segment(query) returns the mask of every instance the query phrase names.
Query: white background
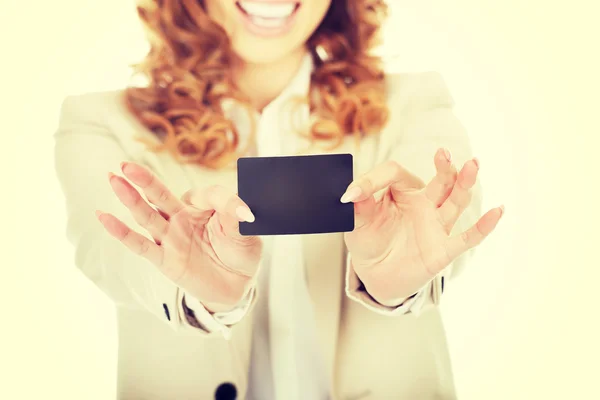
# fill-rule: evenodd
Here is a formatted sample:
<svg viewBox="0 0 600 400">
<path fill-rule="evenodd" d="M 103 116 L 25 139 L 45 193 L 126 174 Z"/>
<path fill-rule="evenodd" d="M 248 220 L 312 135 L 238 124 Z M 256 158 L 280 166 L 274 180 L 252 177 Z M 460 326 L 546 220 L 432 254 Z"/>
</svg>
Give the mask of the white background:
<svg viewBox="0 0 600 400">
<path fill-rule="evenodd" d="M 600 152 L 598 54 L 597 5 L 595 1 L 486 0 L 422 1 L 391 0 L 393 13 L 386 35 L 390 69 L 398 71 L 436 70 L 443 74 L 457 102 L 456 112 L 470 132 L 481 165 L 486 209 L 505 203 L 507 212 L 494 235 L 485 241 L 462 278 L 448 286 L 443 305 L 460 399 L 531 399 L 600 398 L 597 382 L 600 338 L 597 286 L 599 282 L 597 156 Z M 1 399 L 114 399 L 116 351 L 115 325 L 112 304 L 72 266 L 73 252 L 64 235 L 63 199 L 54 177 L 52 139 L 62 98 L 68 94 L 124 87 L 128 77 L 127 65 L 138 60 L 146 48 L 131 0 L 88 0 L 20 1 L 0 0 L 0 144 L 3 182 L 1 202 L 4 213 L 1 268 L 0 393 Z"/>
</svg>

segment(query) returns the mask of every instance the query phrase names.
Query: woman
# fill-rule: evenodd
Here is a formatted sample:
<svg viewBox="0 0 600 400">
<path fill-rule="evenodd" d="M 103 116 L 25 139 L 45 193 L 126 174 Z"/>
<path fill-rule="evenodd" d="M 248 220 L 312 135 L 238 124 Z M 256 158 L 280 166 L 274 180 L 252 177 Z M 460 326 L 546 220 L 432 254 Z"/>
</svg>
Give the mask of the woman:
<svg viewBox="0 0 600 400">
<path fill-rule="evenodd" d="M 68 207 L 68 235 L 76 249 L 76 265 L 117 304 L 119 335 L 118 399 L 444 399 L 455 398 L 449 358 L 438 307 L 445 283 L 462 269 L 472 249 L 494 229 L 502 214 L 501 206 L 480 217 L 479 163 L 472 156 L 466 133 L 452 112 L 452 100 L 440 76 L 434 73 L 383 75 L 378 58 L 369 54 L 386 9 L 382 1 L 264 0 L 153 0 L 140 5 L 139 11 L 151 34 L 151 51 L 137 70 L 149 79 L 146 86 L 66 98 L 56 136 L 56 167 Z M 236 195 L 235 160 L 240 156 L 266 156 L 352 152 L 356 178 L 340 201 L 354 203 L 356 225 L 352 233 L 257 238 L 239 235 L 238 222 L 255 220 L 251 209 Z"/>
</svg>

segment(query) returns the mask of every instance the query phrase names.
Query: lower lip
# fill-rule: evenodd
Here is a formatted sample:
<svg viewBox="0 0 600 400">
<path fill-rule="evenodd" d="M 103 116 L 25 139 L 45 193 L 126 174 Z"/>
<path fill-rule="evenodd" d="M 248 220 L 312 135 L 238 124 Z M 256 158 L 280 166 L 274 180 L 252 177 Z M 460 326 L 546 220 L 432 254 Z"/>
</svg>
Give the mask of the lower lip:
<svg viewBox="0 0 600 400">
<path fill-rule="evenodd" d="M 246 29 L 256 36 L 269 37 L 277 36 L 282 35 L 290 31 L 294 24 L 296 20 L 296 16 L 300 7 L 298 6 L 290 16 L 285 18 L 285 22 L 280 25 L 276 27 L 265 27 L 254 23 L 253 18 L 244 11 L 238 6 L 237 10 L 241 17 L 243 23 Z"/>
</svg>

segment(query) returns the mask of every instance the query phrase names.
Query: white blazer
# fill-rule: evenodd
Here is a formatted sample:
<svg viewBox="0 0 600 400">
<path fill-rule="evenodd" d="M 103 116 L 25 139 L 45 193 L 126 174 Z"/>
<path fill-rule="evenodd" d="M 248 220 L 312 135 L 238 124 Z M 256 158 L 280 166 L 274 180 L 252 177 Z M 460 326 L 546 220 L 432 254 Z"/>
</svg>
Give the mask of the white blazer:
<svg viewBox="0 0 600 400">
<path fill-rule="evenodd" d="M 144 135 L 150 138 L 152 134 L 128 113 L 122 103 L 122 91 L 70 96 L 63 102 L 55 147 L 56 171 L 65 195 L 68 216 L 67 236 L 75 248 L 75 265 L 115 302 L 117 308 L 119 340 L 118 399 L 223 399 L 222 394 L 236 392 L 238 400 L 244 399 L 247 389 L 254 309 L 231 328 L 229 341 L 218 330 L 208 331 L 191 326 L 181 311 L 182 291 L 145 260 L 133 254 L 105 232 L 95 217 L 95 209 L 111 212 L 133 228 L 137 225 L 112 192 L 106 173 L 118 170 L 120 162 L 130 160 L 149 166 L 177 196 L 194 187 L 217 184 L 236 189 L 236 173 L 230 170 L 215 171 L 192 165 L 180 164 L 166 153 L 151 153 L 134 138 Z M 309 293 L 316 306 L 316 325 L 329 379 L 333 383 L 334 399 L 455 399 L 455 393 L 445 336 L 438 307 L 444 286 L 463 269 L 472 251 L 462 256 L 426 286 L 419 301 L 393 308 L 376 303 L 361 287 L 356 277 L 347 267 L 343 234 L 304 235 L 303 244 Z M 473 156 L 466 131 L 452 111 L 453 100 L 441 76 L 433 71 L 417 74 L 396 74 L 387 76 L 391 120 L 380 134 L 365 138 L 356 150 L 350 137 L 332 153 L 353 153 L 357 176 L 387 160 L 395 160 L 426 182 L 435 175 L 433 156 L 438 147 L 448 147 L 458 168 Z M 481 187 L 476 183 L 471 204 L 457 223 L 453 233 L 463 231 L 477 221 L 481 212 Z"/>
</svg>

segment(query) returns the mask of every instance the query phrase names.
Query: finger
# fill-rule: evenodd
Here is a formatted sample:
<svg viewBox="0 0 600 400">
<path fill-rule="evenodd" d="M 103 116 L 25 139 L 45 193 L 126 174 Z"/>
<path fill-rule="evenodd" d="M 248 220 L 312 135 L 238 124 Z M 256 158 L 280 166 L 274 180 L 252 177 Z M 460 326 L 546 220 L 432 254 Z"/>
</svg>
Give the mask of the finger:
<svg viewBox="0 0 600 400">
<path fill-rule="evenodd" d="M 151 172 L 146 168 L 137 164 L 129 162 L 125 162 L 121 164 L 121 169 L 123 173 L 129 180 L 142 189 L 144 194 L 152 204 L 158 207 L 170 216 L 180 211 L 183 207 L 183 203 Z"/>
<path fill-rule="evenodd" d="M 354 203 L 355 221 L 354 232 L 368 225 L 373 219 L 376 209 L 377 204 L 374 197 L 370 196 L 368 199 L 358 202 Z"/>
<path fill-rule="evenodd" d="M 228 235 L 239 237 L 239 221 L 254 222 L 255 217 L 248 206 L 235 193 L 224 187 L 216 185 L 200 190 L 192 190 L 187 192 L 183 197 L 184 202 L 200 210 L 205 211 L 213 210 L 218 213 L 221 224 Z"/>
<path fill-rule="evenodd" d="M 158 241 L 162 241 L 168 229 L 168 223 L 159 212 L 150 206 L 133 186 L 123 178 L 110 173 L 109 178 L 110 183 L 114 192 L 122 203 L 128 208 L 137 223 L 145 229 Z"/>
<path fill-rule="evenodd" d="M 130 250 L 134 253 L 148 260 L 157 266 L 161 266 L 163 258 L 163 249 L 155 243 L 138 233 L 132 230 L 125 224 L 117 218 L 110 214 L 97 211 L 96 213 L 97 217 L 109 234 L 117 239 L 122 243 Z"/>
<path fill-rule="evenodd" d="M 389 187 L 393 191 L 400 191 L 408 189 L 420 189 L 426 186 L 424 182 L 415 175 L 411 173 L 394 161 L 389 161 L 379 165 L 350 184 L 347 190 L 341 198 L 341 203 L 356 202 L 365 200 L 379 191 Z"/>
<path fill-rule="evenodd" d="M 438 209 L 439 214 L 448 232 L 452 229 L 457 220 L 471 202 L 471 190 L 476 181 L 479 168 L 477 159 L 473 159 L 465 163 L 459 174 L 450 195 Z"/>
<path fill-rule="evenodd" d="M 477 223 L 466 231 L 449 239 L 446 245 L 446 251 L 451 263 L 452 261 L 468 250 L 478 245 L 494 230 L 503 214 L 504 214 L 504 205 L 493 209 L 489 211 L 480 218 Z"/>
<path fill-rule="evenodd" d="M 457 178 L 457 172 L 455 167 L 451 161 L 451 155 L 449 151 L 445 149 L 439 149 L 434 157 L 434 161 L 437 171 L 436 175 L 427 185 L 425 189 L 425 194 L 428 199 L 434 203 L 437 207 L 441 206 L 450 194 Z"/>
<path fill-rule="evenodd" d="M 158 213 L 168 222 L 170 219 L 172 217 L 165 212 L 159 208 L 157 208 Z"/>
<path fill-rule="evenodd" d="M 183 202 L 203 211 L 208 211 L 213 210 L 221 214 L 227 214 L 239 221 L 253 222 L 255 218 L 250 209 L 237 195 L 225 187 L 217 185 L 214 185 L 207 188 L 190 190 L 183 195 Z"/>
<path fill-rule="evenodd" d="M 238 217 L 233 217 L 228 214 L 216 213 L 214 218 L 221 227 L 225 236 L 235 241 L 242 242 L 247 242 L 255 240 L 256 236 L 252 236 L 248 235 L 245 236 L 240 233 L 239 226 L 240 221 Z"/>
</svg>

